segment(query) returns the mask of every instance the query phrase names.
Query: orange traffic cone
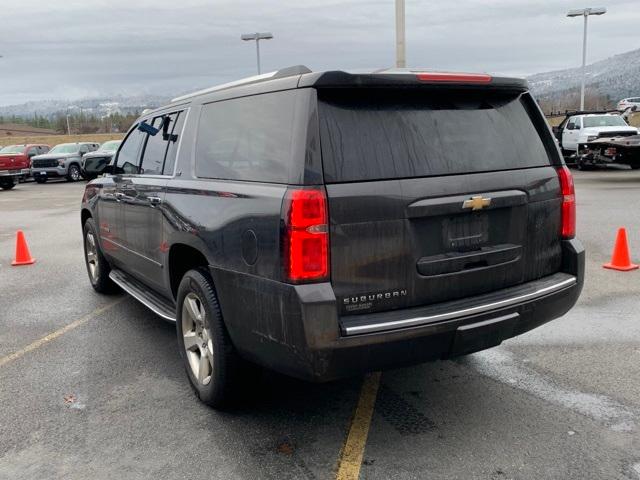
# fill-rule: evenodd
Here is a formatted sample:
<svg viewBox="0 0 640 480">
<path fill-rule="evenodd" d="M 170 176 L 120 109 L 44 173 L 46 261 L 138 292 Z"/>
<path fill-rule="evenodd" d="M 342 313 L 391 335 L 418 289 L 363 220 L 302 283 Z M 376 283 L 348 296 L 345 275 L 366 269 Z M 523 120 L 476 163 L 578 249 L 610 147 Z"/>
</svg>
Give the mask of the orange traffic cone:
<svg viewBox="0 0 640 480">
<path fill-rule="evenodd" d="M 605 268 L 623 271 L 628 271 L 638 269 L 638 265 L 631 263 L 627 237 L 625 228 L 619 228 L 615 243 L 611 262 L 603 265 L 604 269 Z"/>
<path fill-rule="evenodd" d="M 25 238 L 24 234 L 22 230 L 18 230 L 16 236 L 16 248 L 15 259 L 12 263 L 13 266 L 33 264 L 36 260 L 32 258 Z"/>
</svg>

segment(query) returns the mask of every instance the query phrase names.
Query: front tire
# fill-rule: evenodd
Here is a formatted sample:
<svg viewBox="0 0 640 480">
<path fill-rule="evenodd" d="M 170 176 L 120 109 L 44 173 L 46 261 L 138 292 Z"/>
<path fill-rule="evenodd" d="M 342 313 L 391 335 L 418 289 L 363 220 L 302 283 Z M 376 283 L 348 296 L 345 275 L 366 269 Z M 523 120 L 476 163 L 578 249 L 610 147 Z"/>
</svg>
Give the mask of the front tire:
<svg viewBox="0 0 640 480">
<path fill-rule="evenodd" d="M 75 164 L 71 164 L 69 167 L 67 175 L 67 180 L 71 182 L 79 181 L 82 178 L 79 166 Z"/>
<path fill-rule="evenodd" d="M 99 293 L 108 294 L 117 292 L 119 288 L 109 277 L 111 267 L 103 255 L 100 249 L 97 238 L 97 231 L 93 219 L 88 218 L 83 226 L 84 250 L 85 262 L 91 284 L 94 290 Z"/>
<path fill-rule="evenodd" d="M 184 276 L 178 288 L 177 303 L 177 334 L 180 351 L 190 383 L 196 394 L 202 402 L 214 408 L 220 408 L 228 405 L 241 375 L 240 369 L 241 361 L 232 344 L 224 325 L 217 297 L 209 274 L 203 269 L 189 270 Z"/>
<path fill-rule="evenodd" d="M 0 187 L 4 190 L 9 190 L 14 188 L 16 184 L 16 182 L 11 178 L 7 179 L 9 180 L 4 180 L 0 183 Z"/>
</svg>

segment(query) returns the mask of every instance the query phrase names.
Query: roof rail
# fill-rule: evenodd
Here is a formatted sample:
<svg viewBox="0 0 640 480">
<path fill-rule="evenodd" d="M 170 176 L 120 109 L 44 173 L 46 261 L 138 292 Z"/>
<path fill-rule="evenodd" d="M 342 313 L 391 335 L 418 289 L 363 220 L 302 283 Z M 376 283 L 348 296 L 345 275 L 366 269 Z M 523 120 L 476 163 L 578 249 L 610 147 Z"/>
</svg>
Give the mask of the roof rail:
<svg viewBox="0 0 640 480">
<path fill-rule="evenodd" d="M 174 98 L 172 102 L 182 101 L 192 97 L 204 94 L 227 89 L 235 87 L 259 82 L 309 73 L 312 71 L 307 67 L 303 65 L 297 65 L 295 66 L 287 67 L 279 70 L 249 77 L 200 90 Z"/>
</svg>

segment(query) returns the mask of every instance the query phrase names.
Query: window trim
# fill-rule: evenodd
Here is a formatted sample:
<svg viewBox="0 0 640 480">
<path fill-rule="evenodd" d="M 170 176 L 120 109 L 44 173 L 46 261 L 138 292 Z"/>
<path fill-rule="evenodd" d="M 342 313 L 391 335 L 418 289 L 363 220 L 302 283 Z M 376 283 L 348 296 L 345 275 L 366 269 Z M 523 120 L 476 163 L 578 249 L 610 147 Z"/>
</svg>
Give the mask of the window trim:
<svg viewBox="0 0 640 480">
<path fill-rule="evenodd" d="M 181 132 L 179 134 L 178 144 L 176 150 L 176 158 L 174 165 L 173 172 L 170 174 L 152 174 L 148 175 L 136 174 L 118 174 L 123 175 L 150 178 L 166 178 L 168 179 L 176 177 L 177 171 L 177 167 L 182 145 L 185 128 L 187 124 L 192 105 L 180 106 L 185 108 L 180 110 L 170 111 L 164 113 L 160 112 L 153 112 L 153 114 L 157 116 L 168 115 L 179 112 L 185 112 L 184 122 L 183 123 Z M 117 151 L 118 156 L 121 148 L 128 138 L 141 122 L 155 118 L 154 116 L 145 116 L 137 120 L 122 141 Z M 140 162 L 137 167 L 142 165 L 143 151 L 139 157 Z M 145 149 L 146 147 L 146 138 L 145 140 Z M 115 165 L 117 165 L 117 157 L 116 161 Z M 166 158 L 166 151 L 165 153 L 165 160 Z"/>
</svg>

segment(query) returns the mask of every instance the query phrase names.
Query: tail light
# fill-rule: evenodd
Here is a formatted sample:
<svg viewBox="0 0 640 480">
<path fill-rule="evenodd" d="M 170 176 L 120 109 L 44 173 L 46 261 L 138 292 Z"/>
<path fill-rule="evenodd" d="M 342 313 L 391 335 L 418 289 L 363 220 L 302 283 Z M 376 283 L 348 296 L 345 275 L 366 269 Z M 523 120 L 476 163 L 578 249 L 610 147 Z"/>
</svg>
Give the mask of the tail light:
<svg viewBox="0 0 640 480">
<path fill-rule="evenodd" d="M 465 83 L 475 83 L 486 84 L 492 82 L 492 78 L 489 74 L 469 73 L 460 73 L 438 72 L 426 72 L 422 73 L 417 73 L 417 77 L 419 81 L 434 82 Z"/>
<path fill-rule="evenodd" d="M 562 217 L 561 222 L 561 235 L 563 239 L 570 239 L 575 237 L 576 223 L 576 215 L 575 192 L 572 174 L 566 166 L 563 166 L 557 169 L 561 189 L 562 199 L 561 213 Z"/>
<path fill-rule="evenodd" d="M 285 227 L 284 232 L 284 255 L 285 273 L 288 280 L 297 283 L 312 281 L 322 281 L 328 279 L 329 269 L 328 220 L 327 201 L 325 191 L 319 188 L 288 189 L 285 197 L 284 210 Z"/>
</svg>

